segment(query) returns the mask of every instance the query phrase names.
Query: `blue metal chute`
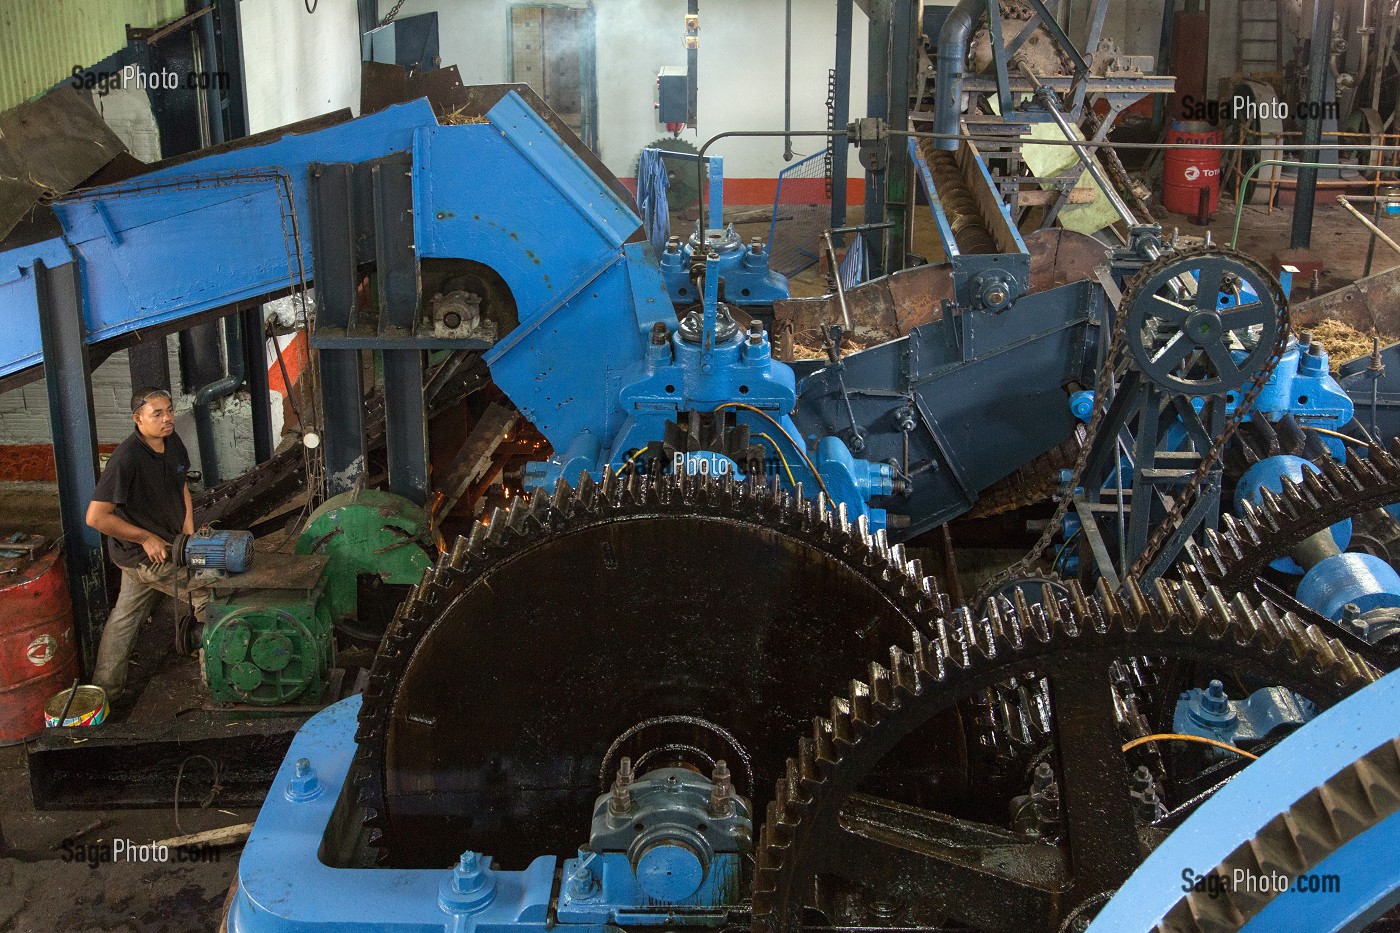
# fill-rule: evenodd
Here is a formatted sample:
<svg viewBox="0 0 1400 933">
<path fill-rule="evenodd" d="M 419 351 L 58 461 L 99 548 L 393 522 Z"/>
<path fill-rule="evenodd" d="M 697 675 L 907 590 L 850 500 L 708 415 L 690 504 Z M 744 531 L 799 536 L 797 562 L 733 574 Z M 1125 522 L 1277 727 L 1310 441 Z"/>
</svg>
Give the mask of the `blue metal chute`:
<svg viewBox="0 0 1400 933">
<path fill-rule="evenodd" d="M 638 201 L 649 240 L 658 253 L 664 248 L 670 235 L 669 205 L 666 193 L 670 186 L 670 180 L 661 149 L 645 148 L 641 154 L 638 171 Z"/>
</svg>

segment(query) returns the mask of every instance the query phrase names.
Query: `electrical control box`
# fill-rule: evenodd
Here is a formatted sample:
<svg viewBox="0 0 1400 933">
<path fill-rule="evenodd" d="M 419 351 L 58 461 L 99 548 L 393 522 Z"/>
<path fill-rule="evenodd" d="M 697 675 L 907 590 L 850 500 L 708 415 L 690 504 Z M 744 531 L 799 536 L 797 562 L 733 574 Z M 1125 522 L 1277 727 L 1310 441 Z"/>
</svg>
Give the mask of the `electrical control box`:
<svg viewBox="0 0 1400 933">
<path fill-rule="evenodd" d="M 660 69 L 657 79 L 657 119 L 660 124 L 684 126 L 687 122 L 688 112 L 688 77 L 685 67 L 668 66 Z"/>
</svg>

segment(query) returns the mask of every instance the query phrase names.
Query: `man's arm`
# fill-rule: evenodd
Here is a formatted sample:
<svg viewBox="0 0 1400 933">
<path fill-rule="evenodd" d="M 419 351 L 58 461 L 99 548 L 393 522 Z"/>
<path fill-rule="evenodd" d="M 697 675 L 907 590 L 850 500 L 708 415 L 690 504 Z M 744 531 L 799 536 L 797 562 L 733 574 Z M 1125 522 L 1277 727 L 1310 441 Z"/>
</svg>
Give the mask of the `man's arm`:
<svg viewBox="0 0 1400 933">
<path fill-rule="evenodd" d="M 182 486 L 185 506 L 185 516 L 182 528 L 182 533 L 186 535 L 190 535 L 194 534 L 195 530 L 192 497 L 187 484 Z"/>
<path fill-rule="evenodd" d="M 167 558 L 168 543 L 155 534 L 132 524 L 115 515 L 116 503 L 93 500 L 89 505 L 86 516 L 86 523 L 103 534 L 142 546 L 148 558 L 154 563 L 163 563 Z M 190 501 L 186 490 L 187 509 Z"/>
</svg>

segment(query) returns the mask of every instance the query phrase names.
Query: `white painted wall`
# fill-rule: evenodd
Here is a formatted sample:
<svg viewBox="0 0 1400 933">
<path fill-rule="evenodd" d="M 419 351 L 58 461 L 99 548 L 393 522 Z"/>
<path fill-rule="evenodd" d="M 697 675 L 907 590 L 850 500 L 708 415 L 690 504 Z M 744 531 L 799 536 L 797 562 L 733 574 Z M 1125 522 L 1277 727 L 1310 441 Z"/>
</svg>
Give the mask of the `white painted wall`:
<svg viewBox="0 0 1400 933">
<path fill-rule="evenodd" d="M 320 0 L 309 15 L 304 3 L 293 0 L 242 0 L 240 6 L 251 134 L 347 107 L 358 113 L 360 88 L 360 51 L 358 14 L 355 0 Z"/>
<path fill-rule="evenodd" d="M 666 134 L 653 110 L 655 77 L 661 66 L 684 66 L 684 0 L 593 0 L 596 11 L 600 157 L 618 176 L 631 177 L 640 148 Z M 694 142 L 733 129 L 781 129 L 783 122 L 784 3 L 780 0 L 707 0 L 701 6 L 699 73 L 699 134 L 689 130 L 684 136 Z M 500 83 L 509 80 L 509 0 L 405 0 L 400 16 L 438 11 L 442 64 L 457 64 L 465 84 Z M 833 64 L 835 43 L 835 4 L 829 0 L 794 0 L 793 128 L 825 129 L 827 74 Z M 737 140 L 718 143 L 711 151 L 724 157 L 727 177 L 774 177 L 783 166 L 781 140 Z M 864 114 L 867 21 L 857 8 L 854 18 L 851 115 Z M 818 151 L 822 143 L 801 139 L 794 147 L 800 155 Z M 381 15 L 388 12 L 394 0 L 380 0 Z M 852 159 L 851 177 L 863 175 Z"/>
</svg>

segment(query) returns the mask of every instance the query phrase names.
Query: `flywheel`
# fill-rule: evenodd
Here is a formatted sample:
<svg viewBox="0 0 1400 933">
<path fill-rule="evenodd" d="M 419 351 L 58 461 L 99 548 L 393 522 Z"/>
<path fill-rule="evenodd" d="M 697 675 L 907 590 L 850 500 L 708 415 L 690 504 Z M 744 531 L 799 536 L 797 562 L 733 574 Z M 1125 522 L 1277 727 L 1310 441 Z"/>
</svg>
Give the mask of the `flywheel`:
<svg viewBox="0 0 1400 933">
<path fill-rule="evenodd" d="M 865 659 L 912 636 L 914 617 L 940 611 L 939 597 L 914 561 L 819 499 L 808 501 L 757 481 L 741 483 L 727 477 L 641 476 L 634 473 L 539 494 L 496 514 L 446 554 L 400 608 L 375 659 L 360 718 L 358 763 L 369 834 L 383 864 L 399 867 L 448 866 L 465 848 L 488 852 L 503 866 L 521 868 L 540 854 L 561 854 L 584 840 L 594 798 L 612 779 L 618 757 L 708 771 L 719 757 L 731 764 L 739 790 L 761 810 L 784 767 L 789 738 L 832 687 L 866 671 Z M 954 755 L 945 765 L 956 776 L 962 767 Z"/>
</svg>

